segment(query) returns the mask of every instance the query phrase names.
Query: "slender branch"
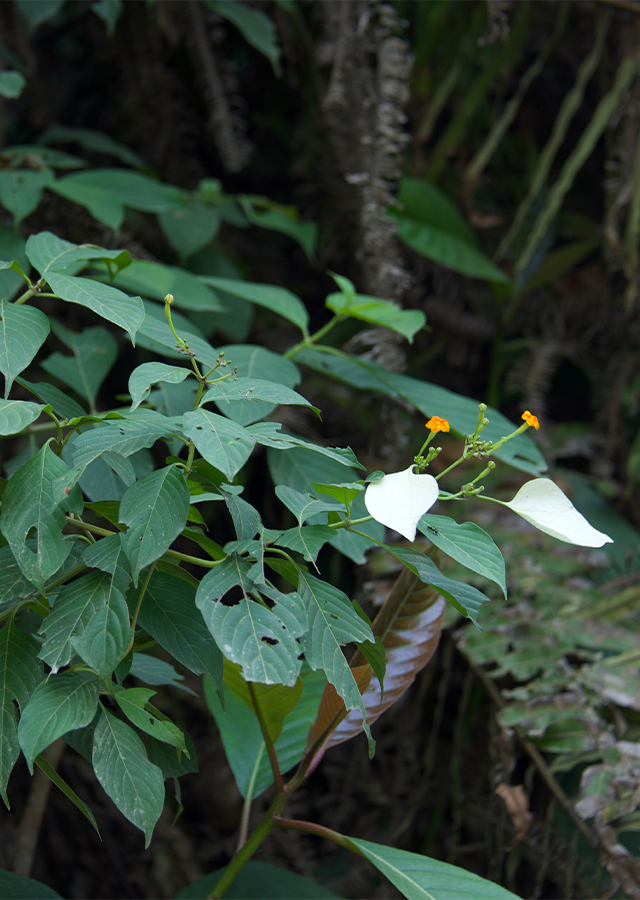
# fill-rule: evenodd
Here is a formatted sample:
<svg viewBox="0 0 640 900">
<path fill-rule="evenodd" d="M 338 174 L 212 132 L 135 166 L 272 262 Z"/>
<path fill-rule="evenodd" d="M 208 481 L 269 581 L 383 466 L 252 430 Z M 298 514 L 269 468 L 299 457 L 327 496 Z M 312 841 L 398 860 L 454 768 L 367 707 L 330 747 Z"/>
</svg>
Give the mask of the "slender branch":
<svg viewBox="0 0 640 900">
<path fill-rule="evenodd" d="M 38 840 L 52 782 L 49 777 L 38 767 L 34 773 L 26 806 L 18 827 L 14 849 L 13 870 L 16 874 L 26 877 L 30 876 L 36 852 Z M 66 744 L 61 737 L 43 751 L 43 756 L 54 770 L 58 766 Z"/>
<path fill-rule="evenodd" d="M 302 820 L 287 819 L 275 815 L 272 820 L 274 828 L 300 831 L 315 835 L 329 840 L 350 851 L 364 857 L 364 853 L 345 836 L 333 830 L 321 825 L 315 823 Z"/>
<path fill-rule="evenodd" d="M 126 649 L 122 655 L 121 659 L 125 658 L 132 648 L 134 644 L 137 620 L 143 599 L 154 571 L 156 563 L 154 561 L 150 566 L 140 591 L 132 618 L 131 623 L 131 637 Z"/>
<path fill-rule="evenodd" d="M 246 682 L 256 716 L 258 720 L 274 777 L 278 791 L 284 791 L 284 784 L 278 760 L 273 741 L 269 733 L 265 719 L 256 694 L 254 686 L 251 682 Z"/>
<path fill-rule="evenodd" d="M 342 315 L 334 315 L 333 318 L 312 335 L 308 335 L 299 343 L 287 351 L 283 354 L 285 358 L 290 358 L 296 355 L 300 352 L 316 344 L 318 340 L 326 335 L 330 329 L 334 327 L 338 322 L 346 317 Z M 329 348 L 334 351 L 337 348 Z"/>
</svg>

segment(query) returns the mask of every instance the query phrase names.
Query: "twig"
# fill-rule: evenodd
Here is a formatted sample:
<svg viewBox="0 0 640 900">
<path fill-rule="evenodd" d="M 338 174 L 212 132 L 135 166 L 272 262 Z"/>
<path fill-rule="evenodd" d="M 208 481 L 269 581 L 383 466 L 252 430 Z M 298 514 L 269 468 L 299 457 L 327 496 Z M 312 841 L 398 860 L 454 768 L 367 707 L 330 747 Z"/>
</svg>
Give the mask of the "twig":
<svg viewBox="0 0 640 900">
<path fill-rule="evenodd" d="M 21 820 L 18 827 L 14 851 L 13 870 L 16 874 L 29 877 L 33 864 L 40 831 L 52 782 L 41 769 L 36 768 L 33 777 L 26 806 Z M 52 768 L 56 769 L 59 764 L 65 745 L 63 738 L 59 738 L 44 751 L 43 755 Z"/>
</svg>

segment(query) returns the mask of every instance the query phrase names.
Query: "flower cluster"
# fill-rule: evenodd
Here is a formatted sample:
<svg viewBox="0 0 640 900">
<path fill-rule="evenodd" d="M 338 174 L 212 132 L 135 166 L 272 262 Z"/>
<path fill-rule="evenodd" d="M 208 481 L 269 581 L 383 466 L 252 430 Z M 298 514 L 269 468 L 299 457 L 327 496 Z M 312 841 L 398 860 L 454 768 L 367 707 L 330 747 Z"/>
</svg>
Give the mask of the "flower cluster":
<svg viewBox="0 0 640 900">
<path fill-rule="evenodd" d="M 555 483 L 547 478 L 536 478 L 524 484 L 510 502 L 499 501 L 489 497 L 482 498 L 503 504 L 542 531 L 564 542 L 587 547 L 600 547 L 612 541 L 609 536 L 592 527 Z M 423 515 L 430 509 L 440 496 L 437 478 L 431 475 L 414 472 L 416 465 L 411 465 L 406 470 L 388 475 L 368 485 L 364 499 L 369 514 L 379 522 L 399 533 L 409 541 L 415 540 L 418 523 Z M 449 421 L 434 415 L 426 424 L 431 434 L 424 446 L 423 450 L 437 432 L 450 432 Z M 487 455 L 526 429 L 524 425 L 495 444 L 487 441 L 483 455 Z M 457 495 L 448 495 L 447 499 L 479 495 L 481 488 L 476 489 L 473 482 L 460 490 Z M 538 418 L 527 410 L 521 416 L 528 427 L 539 429 Z M 423 469 L 433 457 L 422 458 L 422 450 L 415 460 Z M 481 418 L 486 407 L 482 406 L 480 423 L 483 427 L 487 421 Z M 475 481 L 484 476 L 494 464 L 489 462 L 489 467 Z"/>
</svg>

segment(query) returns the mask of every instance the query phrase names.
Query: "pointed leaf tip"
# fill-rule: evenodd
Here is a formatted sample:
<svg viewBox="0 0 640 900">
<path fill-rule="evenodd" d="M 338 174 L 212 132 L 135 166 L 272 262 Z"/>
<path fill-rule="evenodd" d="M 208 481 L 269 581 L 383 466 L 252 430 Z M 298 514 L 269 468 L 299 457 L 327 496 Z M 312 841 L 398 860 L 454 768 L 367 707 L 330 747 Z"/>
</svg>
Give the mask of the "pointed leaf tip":
<svg viewBox="0 0 640 900">
<path fill-rule="evenodd" d="M 413 473 L 413 465 L 403 471 L 387 475 L 368 486 L 364 500 L 367 510 L 374 519 L 401 534 L 408 540 L 413 541 L 416 535 L 417 524 L 423 514 L 427 512 L 438 499 L 439 491 L 437 482 L 432 475 Z"/>
<path fill-rule="evenodd" d="M 575 507 L 558 486 L 551 479 L 540 478 L 524 483 L 512 501 L 504 504 L 537 528 L 561 541 L 580 546 L 597 548 L 614 541 L 609 536 L 595 529 Z"/>
</svg>

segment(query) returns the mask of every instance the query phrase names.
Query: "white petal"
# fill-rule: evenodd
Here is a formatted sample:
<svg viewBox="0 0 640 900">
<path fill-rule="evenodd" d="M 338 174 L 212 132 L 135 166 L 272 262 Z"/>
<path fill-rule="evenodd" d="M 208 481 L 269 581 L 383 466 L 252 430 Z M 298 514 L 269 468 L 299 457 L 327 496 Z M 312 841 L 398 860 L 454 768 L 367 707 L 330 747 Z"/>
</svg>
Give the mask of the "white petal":
<svg viewBox="0 0 640 900">
<path fill-rule="evenodd" d="M 512 501 L 504 504 L 540 530 L 564 542 L 587 547 L 600 547 L 609 542 L 613 542 L 609 536 L 593 528 L 585 518 L 575 508 L 571 502 L 556 484 L 551 479 L 541 478 L 532 480 L 523 485 Z"/>
<path fill-rule="evenodd" d="M 435 478 L 427 474 L 414 474 L 413 465 L 404 471 L 387 475 L 379 481 L 370 484 L 366 491 L 364 501 L 369 514 L 379 522 L 398 532 L 411 541 L 415 540 L 417 524 L 422 515 L 430 509 L 439 497 L 439 487 Z"/>
</svg>

